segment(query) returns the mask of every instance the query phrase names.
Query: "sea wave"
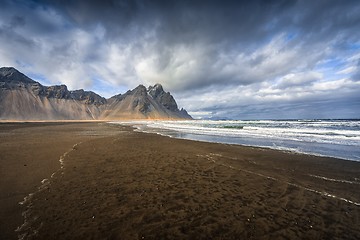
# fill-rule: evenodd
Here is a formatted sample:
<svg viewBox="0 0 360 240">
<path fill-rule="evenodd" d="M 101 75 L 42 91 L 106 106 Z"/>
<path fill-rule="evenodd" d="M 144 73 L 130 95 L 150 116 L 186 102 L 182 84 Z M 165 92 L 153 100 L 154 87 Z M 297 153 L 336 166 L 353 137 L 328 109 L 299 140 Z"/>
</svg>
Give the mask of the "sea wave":
<svg viewBox="0 0 360 240">
<path fill-rule="evenodd" d="M 127 123 L 134 126 L 140 131 L 151 132 L 173 137 L 204 141 L 238 144 L 254 146 L 267 147 L 277 149 L 288 149 L 291 151 L 346 159 L 360 161 L 360 120 L 269 120 L 247 121 L 240 120 L 234 121 L 193 120 L 191 121 L 142 121 Z"/>
</svg>

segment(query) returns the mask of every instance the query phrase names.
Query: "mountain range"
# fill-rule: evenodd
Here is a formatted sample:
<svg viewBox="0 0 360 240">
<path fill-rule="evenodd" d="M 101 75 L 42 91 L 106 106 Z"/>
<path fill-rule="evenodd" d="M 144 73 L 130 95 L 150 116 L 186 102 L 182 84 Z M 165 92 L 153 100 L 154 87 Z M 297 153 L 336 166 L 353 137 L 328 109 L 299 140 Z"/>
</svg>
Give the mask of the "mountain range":
<svg viewBox="0 0 360 240">
<path fill-rule="evenodd" d="M 44 86 L 28 77 L 12 67 L 2 67 L 0 70 L 0 120 L 120 120 L 143 119 L 156 119 L 169 120 L 192 119 L 185 109 L 179 109 L 175 100 L 169 92 L 165 92 L 162 86 L 158 84 L 147 88 L 141 85 L 132 90 L 127 91 L 125 94 L 119 94 L 107 99 L 91 91 L 77 90 L 69 91 L 66 85 Z"/>
</svg>

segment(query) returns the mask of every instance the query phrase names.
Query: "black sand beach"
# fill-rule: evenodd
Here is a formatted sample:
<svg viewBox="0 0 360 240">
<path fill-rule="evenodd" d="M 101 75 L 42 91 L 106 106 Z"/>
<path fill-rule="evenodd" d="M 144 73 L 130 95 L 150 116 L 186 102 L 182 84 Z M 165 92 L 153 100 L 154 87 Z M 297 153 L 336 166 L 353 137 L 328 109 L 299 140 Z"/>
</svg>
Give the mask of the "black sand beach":
<svg viewBox="0 0 360 240">
<path fill-rule="evenodd" d="M 18 235 L 26 239 L 360 239 L 360 163 L 336 159 L 289 153 L 265 149 L 173 139 L 152 134 L 138 133 L 127 127 L 95 122 L 91 123 L 0 123 L 0 160 L 1 188 L 0 239 L 17 239 Z M 17 204 L 30 194 L 35 193 L 22 205 Z M 60 158 L 64 164 L 61 169 Z"/>
</svg>

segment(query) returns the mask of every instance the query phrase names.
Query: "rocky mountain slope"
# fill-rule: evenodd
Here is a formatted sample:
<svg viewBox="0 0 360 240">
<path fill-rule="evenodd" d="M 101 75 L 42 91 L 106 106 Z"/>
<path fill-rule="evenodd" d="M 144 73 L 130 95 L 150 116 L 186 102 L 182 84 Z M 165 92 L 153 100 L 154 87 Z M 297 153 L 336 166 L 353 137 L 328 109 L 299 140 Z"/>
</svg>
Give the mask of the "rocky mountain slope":
<svg viewBox="0 0 360 240">
<path fill-rule="evenodd" d="M 179 110 L 175 100 L 169 92 L 165 92 L 160 84 L 153 85 L 147 89 L 141 85 L 136 88 L 125 93 L 114 96 L 109 99 L 106 99 L 93 92 L 81 90 L 69 91 L 65 85 L 45 86 L 29 78 L 14 68 L 10 67 L 2 67 L 0 70 L 0 119 L 5 120 L 111 120 L 134 119 L 191 119 L 191 116 L 183 109 Z"/>
</svg>

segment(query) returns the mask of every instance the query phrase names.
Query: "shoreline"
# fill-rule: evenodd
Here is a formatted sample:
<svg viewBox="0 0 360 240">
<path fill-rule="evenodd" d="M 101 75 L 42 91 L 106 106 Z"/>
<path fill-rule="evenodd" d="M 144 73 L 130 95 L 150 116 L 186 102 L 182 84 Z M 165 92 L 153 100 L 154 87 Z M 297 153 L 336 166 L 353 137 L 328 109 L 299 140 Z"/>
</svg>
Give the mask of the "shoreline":
<svg viewBox="0 0 360 240">
<path fill-rule="evenodd" d="M 360 122 L 351 122 L 347 123 L 331 122 L 321 123 L 320 125 L 304 122 L 303 121 L 292 123 L 281 121 L 262 121 L 246 123 L 246 121 L 200 121 L 191 123 L 185 121 L 179 124 L 170 122 L 134 124 L 140 131 L 149 132 L 156 132 L 163 135 L 179 138 L 199 141 L 223 143 L 234 144 L 246 146 L 253 146 L 313 155 L 318 156 L 330 157 L 354 161 L 360 161 L 360 152 L 358 148 L 360 141 L 358 128 Z M 232 128 L 241 127 L 241 130 L 235 129 L 228 129 L 228 125 Z"/>
<path fill-rule="evenodd" d="M 156 134 L 165 137 L 173 138 L 174 139 L 179 139 L 198 142 L 207 143 L 211 143 L 229 145 L 239 146 L 253 148 L 261 150 L 273 150 L 289 154 L 293 154 L 306 155 L 323 158 L 329 158 L 342 161 L 360 162 L 359 160 L 349 159 L 337 157 L 336 156 L 324 155 L 314 153 L 310 153 L 298 151 L 290 149 L 283 149 L 275 148 L 264 146 L 249 145 L 243 144 L 229 143 L 219 142 L 213 141 L 199 140 L 188 138 L 184 138 L 176 137 L 164 134 L 152 132 L 143 131 L 136 129 L 133 130 L 136 131 L 140 133 L 152 134 Z"/>
<path fill-rule="evenodd" d="M 2 196 L 0 200 L 13 208 L 8 218 L 1 212 L 0 221 L 10 227 L 10 223 L 19 222 L 18 214 L 28 209 L 29 228 L 24 227 L 20 233 L 28 236 L 35 229 L 39 230 L 38 239 L 84 238 L 92 236 L 100 238 L 124 238 L 136 239 L 142 236 L 152 239 L 162 237 L 174 238 L 195 237 L 201 239 L 212 238 L 259 238 L 264 239 L 288 237 L 293 238 L 336 236 L 334 238 L 346 237 L 353 240 L 359 237 L 360 195 L 356 190 L 359 186 L 360 164 L 354 161 L 285 152 L 257 147 L 201 142 L 166 137 L 151 133 L 136 132 L 132 127 L 102 123 L 30 123 L 24 127 L 13 129 L 1 124 L 0 138 L 8 140 L 0 143 L 0 151 L 9 150 L 6 159 L 0 158 L 6 181 L 1 184 Z M 42 139 L 43 148 L 32 161 L 34 165 L 21 166 L 23 162 L 14 167 L 6 164 L 17 159 L 16 154 L 25 154 L 29 149 L 18 149 L 18 141 L 22 139 L 24 143 L 31 141 L 33 149 L 38 146 L 33 141 Z M 14 202 L 22 193 L 26 195 L 35 192 L 25 209 Z M 4 239 L 16 239 L 16 233 L 1 227 L 0 234 Z M 21 175 L 28 168 L 42 168 L 31 176 Z M 30 180 L 34 184 L 25 186 L 16 182 Z M 52 167 L 45 167 L 53 154 Z M 62 169 L 58 159 L 65 154 Z M 5 195 L 13 196 L 9 203 Z M 53 148 L 51 152 L 46 152 L 49 145 Z M 52 139 L 55 132 L 58 139 Z M 18 194 L 13 197 L 17 187 Z M 10 174 L 12 169 L 17 174 Z M 19 150 L 14 153 L 11 148 Z"/>
<path fill-rule="evenodd" d="M 142 133 L 152 134 L 156 134 L 165 137 L 167 137 L 175 139 L 181 139 L 191 141 L 207 143 L 212 143 L 228 145 L 240 146 L 268 150 L 273 150 L 291 154 L 296 154 L 314 156 L 316 157 L 331 158 L 344 161 L 359 162 L 360 162 L 360 160 L 358 160 L 347 158 L 343 158 L 335 156 L 319 154 L 315 153 L 306 152 L 298 151 L 290 148 L 286 149 L 288 148 L 281 149 L 282 147 L 278 148 L 269 146 L 265 146 L 249 145 L 238 143 L 225 143 L 227 142 L 201 140 L 182 137 L 177 137 L 160 133 L 161 132 L 154 132 L 139 130 L 138 128 L 134 127 L 131 125 L 127 125 L 125 126 L 130 126 L 134 128 L 134 131 Z M 108 123 L 112 124 L 116 124 L 118 123 L 108 122 Z"/>
<path fill-rule="evenodd" d="M 274 148 L 270 146 L 266 146 L 248 145 L 244 144 L 219 142 L 213 141 L 199 140 L 195 139 L 187 138 L 176 137 L 156 132 L 151 132 L 139 130 L 139 129 L 132 125 L 124 125 L 123 122 L 127 122 L 132 123 L 134 120 L 123 120 L 119 121 L 120 123 L 109 120 L 33 120 L 35 121 L 29 120 L 24 121 L 18 120 L 20 121 L 14 120 L 0 120 L 0 124 L 10 124 L 14 123 L 15 124 L 22 123 L 26 124 L 27 123 L 43 124 L 72 123 L 102 123 L 114 125 L 125 126 L 131 128 L 136 132 L 150 134 L 155 134 L 160 136 L 191 141 L 206 143 L 211 143 L 229 145 L 239 146 L 253 148 L 261 150 L 273 150 L 289 154 L 293 154 L 306 155 L 323 158 L 329 158 L 338 160 L 343 161 L 360 162 L 359 160 L 350 159 L 333 156 L 320 154 L 297 151 L 292 149 L 288 149 Z M 360 120 L 360 119 L 323 119 L 326 120 Z M 150 121 L 164 121 L 160 119 L 158 120 L 151 119 Z M 136 120 L 134 121 L 148 121 L 150 120 Z M 176 120 L 170 120 L 173 121 L 178 121 Z M 292 121 L 296 121 L 291 119 L 290 119 Z"/>
</svg>

